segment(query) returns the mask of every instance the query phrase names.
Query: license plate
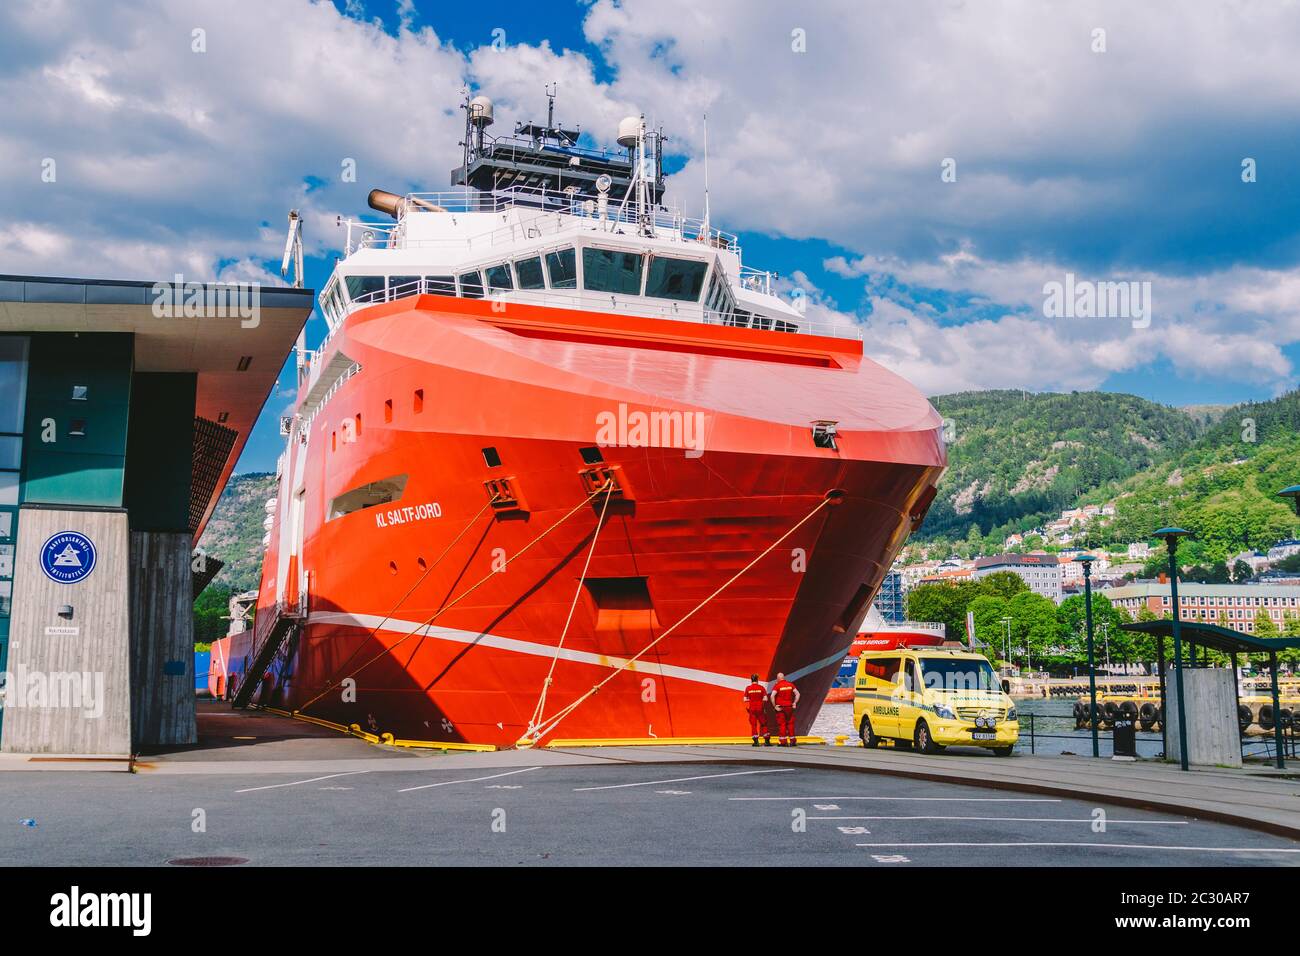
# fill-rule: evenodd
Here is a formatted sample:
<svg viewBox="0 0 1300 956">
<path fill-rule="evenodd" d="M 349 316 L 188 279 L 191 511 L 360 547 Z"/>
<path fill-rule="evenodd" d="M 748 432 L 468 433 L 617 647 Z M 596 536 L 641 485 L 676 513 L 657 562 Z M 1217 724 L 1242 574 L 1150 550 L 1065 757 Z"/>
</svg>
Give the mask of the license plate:
<svg viewBox="0 0 1300 956">
<path fill-rule="evenodd" d="M 996 740 L 996 733 L 990 732 L 977 731 L 972 734 L 974 740 Z"/>
</svg>

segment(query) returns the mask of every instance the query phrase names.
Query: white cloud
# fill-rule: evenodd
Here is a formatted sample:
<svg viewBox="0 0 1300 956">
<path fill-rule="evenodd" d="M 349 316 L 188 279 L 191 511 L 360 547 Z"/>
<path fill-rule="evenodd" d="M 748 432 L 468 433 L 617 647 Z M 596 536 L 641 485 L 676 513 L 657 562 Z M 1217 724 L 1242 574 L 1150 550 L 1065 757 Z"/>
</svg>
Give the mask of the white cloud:
<svg viewBox="0 0 1300 956">
<path fill-rule="evenodd" d="M 1295 375 L 1280 347 L 1300 340 L 1300 270 L 1292 268 L 1297 197 L 1280 134 L 1300 123 L 1300 87 L 1292 82 L 1300 22 L 1287 7 L 1244 3 L 1198 18 L 1174 0 L 1066 5 L 1017 0 L 1001 3 L 824 3 L 799 8 L 772 0 L 602 0 L 572 9 L 610 69 L 598 71 L 584 52 L 514 44 L 506 11 L 507 46 L 460 49 L 444 40 L 436 8 L 421 15 L 408 0 L 390 0 L 399 28 L 390 35 L 358 6 L 298 0 L 151 1 L 128 7 L 34 2 L 0 8 L 0 271 L 149 278 L 182 272 L 195 278 L 261 276 L 280 257 L 286 209 L 302 209 L 308 254 L 332 253 L 343 244 L 334 216 L 364 213 L 367 189 L 442 189 L 460 158 L 460 90 L 471 81 L 495 98 L 499 132 L 543 109 L 542 84 L 558 80 L 560 116 L 608 142 L 620 117 L 638 110 L 667 127 L 673 149 L 689 159 L 669 190 L 692 215 L 702 204 L 703 113 L 708 112 L 713 219 L 722 228 L 827 240 L 846 251 L 823 264 L 830 274 L 864 283 L 868 351 L 930 392 L 991 385 L 1085 389 L 1164 357 L 1193 374 L 1284 387 Z M 1041 318 L 1042 284 L 1069 271 L 1095 280 L 1146 279 L 1153 283 L 1157 316 L 1143 335 L 1120 320 L 1065 323 Z M 813 317 L 841 324 L 859 321 L 801 278 Z M 1242 185 L 1237 164 L 1243 154 L 1260 158 L 1260 183 Z M 940 161 L 957 159 L 957 183 L 940 182 Z M 1092 30 L 1107 29 L 1107 53 L 1091 52 Z M 40 181 L 44 158 L 57 161 L 57 182 Z M 807 53 L 790 50 L 795 28 L 806 31 Z M 207 53 L 191 51 L 193 30 L 204 29 Z M 355 160 L 357 182 L 341 181 L 341 163 Z M 945 307 L 934 291 L 958 295 L 964 304 Z"/>
</svg>

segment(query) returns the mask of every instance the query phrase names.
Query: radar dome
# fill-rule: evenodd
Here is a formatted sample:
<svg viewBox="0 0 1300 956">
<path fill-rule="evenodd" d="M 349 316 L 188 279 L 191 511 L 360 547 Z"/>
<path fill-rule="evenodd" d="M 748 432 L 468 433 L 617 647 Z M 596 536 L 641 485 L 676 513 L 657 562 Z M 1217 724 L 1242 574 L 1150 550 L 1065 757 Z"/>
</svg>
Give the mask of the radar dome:
<svg viewBox="0 0 1300 956">
<path fill-rule="evenodd" d="M 480 94 L 469 101 L 470 120 L 473 124 L 483 127 L 491 125 L 494 121 L 494 105 L 490 98 Z"/>
<path fill-rule="evenodd" d="M 641 125 L 641 119 L 637 116 L 628 116 L 621 120 L 618 127 L 617 143 L 626 148 L 631 148 L 635 146 L 639 136 Z"/>
</svg>

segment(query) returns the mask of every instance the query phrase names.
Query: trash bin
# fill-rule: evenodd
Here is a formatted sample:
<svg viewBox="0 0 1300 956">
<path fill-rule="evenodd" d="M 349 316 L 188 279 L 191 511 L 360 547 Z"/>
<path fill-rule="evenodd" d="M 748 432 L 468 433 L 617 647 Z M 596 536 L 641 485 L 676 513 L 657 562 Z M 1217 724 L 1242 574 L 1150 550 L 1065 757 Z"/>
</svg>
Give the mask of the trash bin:
<svg viewBox="0 0 1300 956">
<path fill-rule="evenodd" d="M 1131 716 L 1125 714 L 1116 717 L 1112 724 L 1113 730 L 1113 757 L 1137 757 L 1135 721 Z"/>
</svg>

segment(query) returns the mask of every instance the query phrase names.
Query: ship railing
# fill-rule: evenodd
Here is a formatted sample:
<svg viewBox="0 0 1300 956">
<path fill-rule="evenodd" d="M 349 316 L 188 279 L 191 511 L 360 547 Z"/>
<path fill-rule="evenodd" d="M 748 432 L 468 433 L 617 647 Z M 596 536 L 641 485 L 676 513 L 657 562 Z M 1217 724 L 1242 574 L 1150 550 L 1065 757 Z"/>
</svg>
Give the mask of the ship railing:
<svg viewBox="0 0 1300 956">
<path fill-rule="evenodd" d="M 302 421 L 299 433 L 304 436 L 308 436 L 315 419 L 343 385 L 361 370 L 361 364 L 353 362 L 329 387 L 309 416 Z M 318 361 L 323 360 L 324 350 L 323 345 L 316 357 Z"/>
<path fill-rule="evenodd" d="M 740 245 L 736 235 L 714 228 L 701 219 L 686 216 L 677 210 L 658 205 L 641 220 L 633 203 L 609 198 L 603 219 L 596 200 L 589 197 L 535 187 L 516 186 L 496 191 L 462 190 L 408 193 L 405 197 L 405 216 L 429 213 L 497 213 L 516 208 L 531 209 L 593 223 L 642 225 L 651 226 L 656 237 L 703 242 L 739 254 Z M 399 223 L 394 224 L 348 221 L 349 229 L 354 226 L 367 233 L 354 248 L 391 248 L 398 242 L 405 248 L 412 247 Z M 416 242 L 465 244 L 466 238 L 445 240 L 421 240 Z"/>
<path fill-rule="evenodd" d="M 487 289 L 484 297 L 498 302 L 503 310 L 512 302 L 610 314 L 623 314 L 713 325 L 861 340 L 862 328 L 857 324 L 813 321 L 803 317 L 773 317 L 738 309 L 725 311 L 702 308 L 696 303 L 667 301 L 659 302 L 640 297 L 621 297 L 607 294 L 567 292 L 551 290 Z M 451 297 L 443 285 L 427 276 L 362 295 L 350 301 L 349 309 L 353 310 L 375 304 L 423 294 Z"/>
</svg>

